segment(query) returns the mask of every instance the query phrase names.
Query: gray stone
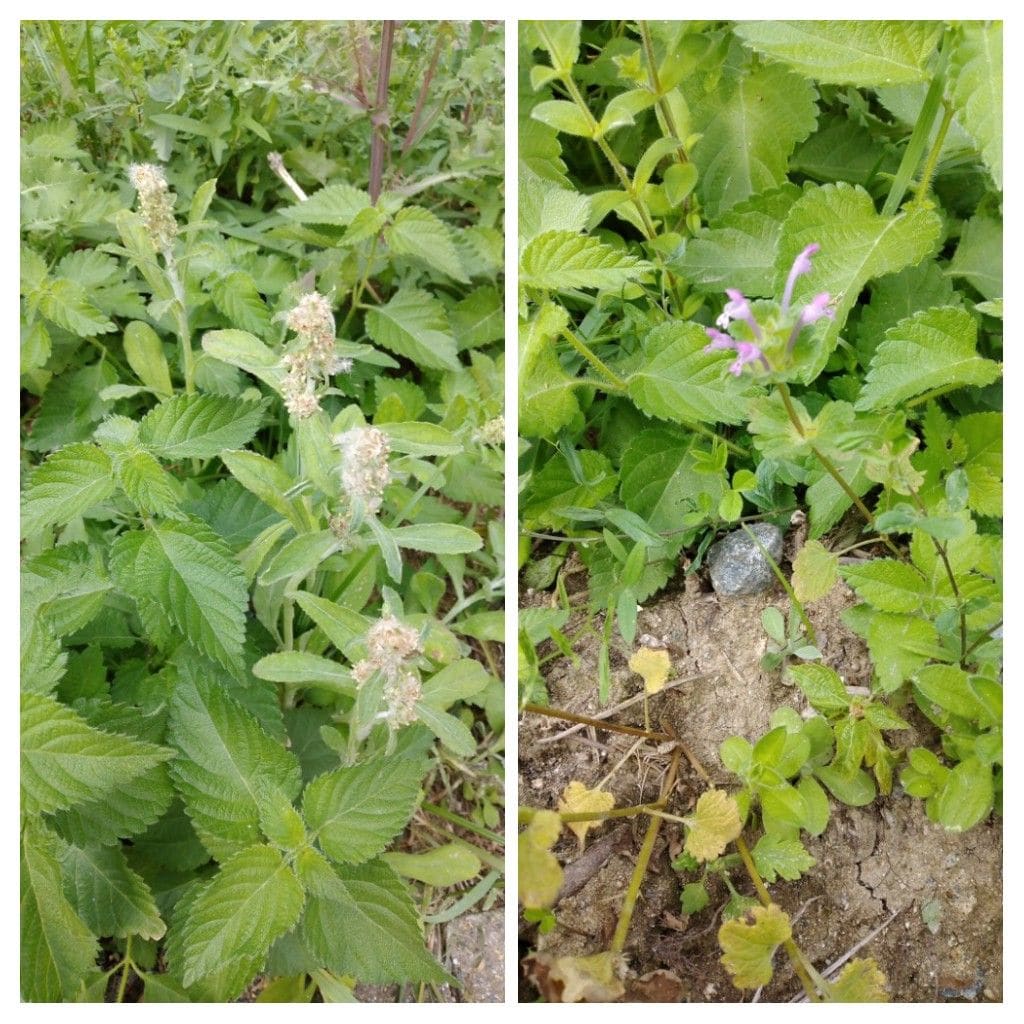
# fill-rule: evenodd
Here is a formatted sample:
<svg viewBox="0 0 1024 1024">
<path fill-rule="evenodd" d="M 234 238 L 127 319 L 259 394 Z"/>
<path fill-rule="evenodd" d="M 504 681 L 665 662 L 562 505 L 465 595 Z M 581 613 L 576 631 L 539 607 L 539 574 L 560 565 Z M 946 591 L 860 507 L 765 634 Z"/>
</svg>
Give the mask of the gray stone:
<svg viewBox="0 0 1024 1024">
<path fill-rule="evenodd" d="M 738 596 L 756 594 L 768 589 L 775 580 L 772 568 L 757 545 L 742 528 L 731 532 L 711 546 L 708 553 L 708 563 L 712 584 L 717 593 L 726 596 Z M 759 522 L 749 528 L 777 563 L 781 557 L 783 548 L 783 534 L 777 527 L 769 523 Z"/>
<path fill-rule="evenodd" d="M 446 926 L 446 949 L 452 973 L 462 984 L 462 1002 L 502 1002 L 504 998 L 504 910 L 497 909 L 458 916 Z"/>
</svg>

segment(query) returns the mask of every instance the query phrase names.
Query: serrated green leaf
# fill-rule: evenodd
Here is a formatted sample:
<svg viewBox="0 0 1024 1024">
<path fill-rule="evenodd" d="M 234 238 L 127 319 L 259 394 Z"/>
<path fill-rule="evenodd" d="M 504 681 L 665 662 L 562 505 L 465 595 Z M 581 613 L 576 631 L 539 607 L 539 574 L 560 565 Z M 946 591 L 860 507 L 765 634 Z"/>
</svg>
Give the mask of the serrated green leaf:
<svg viewBox="0 0 1024 1024">
<path fill-rule="evenodd" d="M 279 852 L 267 846 L 253 846 L 242 850 L 224 864 L 218 874 L 206 885 L 190 907 L 182 928 L 183 958 L 183 979 L 186 986 L 236 960 L 263 957 L 277 937 L 290 929 L 298 920 L 304 904 L 303 889 Z"/>
<path fill-rule="evenodd" d="M 825 83 L 873 87 L 881 85 L 923 81 L 928 78 L 928 62 L 937 47 L 940 28 L 936 22 L 890 21 L 837 21 L 751 21 L 738 23 L 735 32 L 746 45 L 772 59 L 780 61 L 809 78 Z"/>
<path fill-rule="evenodd" d="M 552 302 L 546 302 L 530 322 L 519 324 L 519 430 L 526 436 L 552 437 L 579 413 L 579 406 L 574 391 L 578 381 L 562 367 L 557 355 L 557 339 L 568 324 L 569 317 L 566 310 Z"/>
<path fill-rule="evenodd" d="M 1003 227 L 1001 221 L 985 215 L 975 215 L 964 225 L 955 254 L 946 271 L 947 276 L 964 279 L 987 299 L 994 300 L 1003 297 Z"/>
<path fill-rule="evenodd" d="M 93 728 L 77 713 L 50 696 L 23 693 L 21 697 L 21 782 L 23 811 L 28 814 L 56 811 L 107 795 L 114 789 L 167 760 L 172 752 L 153 744 Z"/>
<path fill-rule="evenodd" d="M 519 215 L 519 245 L 521 250 L 535 237 L 545 231 L 563 231 L 578 234 L 584 230 L 588 222 L 590 209 L 590 197 L 558 186 L 537 176 L 527 167 L 523 167 L 520 177 Z"/>
<path fill-rule="evenodd" d="M 740 423 L 746 418 L 746 399 L 756 391 L 749 377 L 737 378 L 723 371 L 725 362 L 731 358 L 721 352 L 704 352 L 709 340 L 700 324 L 674 322 L 661 325 L 648 333 L 644 341 L 641 363 L 626 380 L 629 395 L 641 410 L 650 416 L 681 422 Z"/>
<path fill-rule="evenodd" d="M 307 889 L 307 908 L 300 926 L 300 934 L 304 942 L 328 969 L 339 975 L 349 975 L 369 983 L 388 983 L 398 981 L 444 982 L 448 976 L 426 950 L 416 912 L 403 883 L 388 866 L 377 860 L 358 865 L 331 866 L 321 859 L 315 868 L 316 878 L 302 876 Z"/>
<path fill-rule="evenodd" d="M 873 958 L 865 959 L 857 958 L 846 965 L 835 980 L 829 986 L 831 998 L 834 1002 L 867 1003 L 878 1002 L 889 1002 L 886 976 L 879 968 L 877 963 Z"/>
<path fill-rule="evenodd" d="M 20 956 L 21 998 L 28 1002 L 56 1002 L 75 999 L 81 984 L 95 972 L 100 945 L 63 895 L 56 838 L 38 823 L 29 823 L 23 832 L 21 858 L 21 933 Z"/>
<path fill-rule="evenodd" d="M 796 683 L 814 708 L 824 714 L 834 714 L 843 713 L 849 708 L 851 700 L 838 674 L 828 666 L 815 664 L 789 666 L 788 674 Z"/>
<path fill-rule="evenodd" d="M 775 903 L 767 907 L 757 906 L 750 911 L 749 920 L 735 919 L 724 922 L 718 931 L 718 940 L 724 954 L 720 959 L 728 971 L 735 986 L 739 988 L 755 988 L 770 983 L 772 976 L 772 959 L 778 946 L 790 938 L 792 933 L 789 918 Z"/>
<path fill-rule="evenodd" d="M 962 761 L 954 767 L 937 796 L 936 813 L 938 822 L 951 831 L 958 832 L 966 831 L 986 818 L 992 809 L 994 797 L 992 769 L 973 756 Z"/>
<path fill-rule="evenodd" d="M 997 187 L 1003 188 L 1003 96 L 1002 21 L 994 21 L 986 23 L 962 22 L 951 60 L 952 100 L 960 121 L 976 142 Z"/>
<path fill-rule="evenodd" d="M 930 587 L 919 571 L 909 564 L 892 559 L 875 558 L 863 563 L 845 566 L 840 570 L 843 577 L 861 599 L 881 611 L 890 612 L 913 612 L 919 609 L 924 601 L 930 594 Z"/>
<path fill-rule="evenodd" d="M 792 204 L 800 195 L 799 188 L 787 182 L 780 188 L 766 191 L 732 207 L 714 225 L 703 229 L 686 241 L 682 256 L 672 260 L 672 264 L 702 292 L 721 292 L 727 286 L 738 289 L 749 297 L 770 297 L 773 291 L 775 254 L 782 231 L 782 225 Z"/>
<path fill-rule="evenodd" d="M 270 314 L 251 276 L 243 271 L 235 271 L 215 283 L 210 292 L 214 304 L 225 317 L 231 327 L 258 335 L 266 335 L 270 328 Z"/>
<path fill-rule="evenodd" d="M 363 636 L 372 624 L 372 620 L 345 606 L 305 592 L 298 592 L 295 597 L 298 603 L 320 628 L 339 651 L 344 652 L 350 642 Z"/>
<path fill-rule="evenodd" d="M 259 426 L 263 411 L 263 402 L 253 402 L 213 395 L 179 395 L 158 405 L 142 419 L 139 430 L 140 439 L 152 452 L 168 460 L 187 458 L 212 458 L 227 449 L 241 448 L 252 438 Z"/>
<path fill-rule="evenodd" d="M 798 879 L 815 865 L 816 861 L 807 851 L 798 838 L 784 838 L 777 835 L 765 834 L 758 841 L 751 852 L 759 872 L 767 883 L 775 882 L 779 877 L 789 881 L 794 881 Z"/>
<path fill-rule="evenodd" d="M 536 104 L 530 111 L 531 118 L 554 129 L 558 132 L 590 138 L 594 132 L 592 122 L 574 102 L 559 100 L 551 100 Z"/>
<path fill-rule="evenodd" d="M 817 243 L 822 248 L 813 258 L 812 270 L 799 278 L 793 293 L 793 305 L 799 306 L 825 290 L 838 299 L 835 318 L 828 330 L 819 365 L 809 367 L 803 379 L 809 381 L 820 372 L 863 288 L 871 279 L 896 272 L 918 263 L 932 252 L 939 239 L 940 219 L 934 211 L 918 205 L 892 218 L 877 214 L 872 198 L 864 189 L 841 182 L 807 189 L 794 204 L 784 223 L 775 263 L 775 292 L 781 294 L 794 259 L 808 244 Z"/>
<path fill-rule="evenodd" d="M 838 578 L 838 558 L 818 541 L 809 539 L 798 553 L 793 562 L 792 585 L 799 601 L 806 603 L 821 599 L 831 591 Z"/>
<path fill-rule="evenodd" d="M 386 236 L 390 250 L 395 255 L 412 257 L 432 269 L 436 269 L 457 281 L 467 283 L 468 279 L 450 235 L 447 225 L 434 214 L 425 208 L 412 206 L 401 209 L 386 232 Z"/>
<path fill-rule="evenodd" d="M 233 329 L 207 331 L 202 338 L 203 352 L 215 359 L 248 372 L 278 390 L 285 375 L 280 356 L 253 335 L 245 331 Z"/>
<path fill-rule="evenodd" d="M 368 194 L 346 183 L 337 183 L 323 188 L 309 196 L 306 200 L 279 211 L 287 220 L 300 224 L 328 225 L 344 227 L 350 224 L 358 213 L 371 205 Z"/>
<path fill-rule="evenodd" d="M 700 173 L 697 189 L 711 221 L 752 195 L 784 185 L 789 160 L 797 142 L 807 137 L 815 128 L 817 116 L 816 91 L 810 83 L 778 66 L 765 65 L 745 69 L 724 80 L 723 84 L 700 104 L 695 113 L 695 125 L 702 135 L 692 151 L 692 158 Z"/>
<path fill-rule="evenodd" d="M 34 294 L 34 298 L 42 315 L 65 330 L 78 337 L 88 338 L 100 334 L 116 331 L 116 325 L 89 300 L 86 288 L 78 282 L 65 278 L 50 278 Z"/>
<path fill-rule="evenodd" d="M 940 307 L 915 314 L 887 331 L 885 340 L 876 351 L 856 406 L 859 411 L 886 408 L 929 390 L 953 383 L 962 387 L 988 385 L 999 378 L 1001 371 L 998 363 L 981 357 L 976 353 L 977 326 L 973 316 L 958 307 Z"/>
<path fill-rule="evenodd" d="M 191 519 L 186 521 L 164 521 L 145 531 L 134 531 L 121 535 L 111 547 L 110 566 L 112 575 L 120 587 L 134 598 L 148 630 L 158 642 L 165 642 L 174 629 L 197 650 L 229 669 L 240 663 L 248 595 L 244 576 L 230 549 L 204 523 Z"/>
<path fill-rule="evenodd" d="M 522 253 L 520 268 L 520 283 L 527 286 L 552 291 L 575 289 L 617 290 L 640 276 L 650 267 L 647 263 L 627 251 L 615 248 L 594 238 L 567 231 L 544 231 L 531 240 Z"/>
<path fill-rule="evenodd" d="M 203 679 L 179 682 L 173 696 L 167 738 L 179 754 L 170 766 L 171 776 L 202 843 L 220 861 L 260 840 L 259 813 L 264 789 L 278 789 L 291 799 L 299 794 L 300 770 L 294 755 L 269 736 L 248 712 L 224 693 L 219 683 Z"/>
<path fill-rule="evenodd" d="M 566 508 L 591 508 L 615 489 L 616 478 L 609 460 L 599 452 L 587 450 L 577 452 L 581 479 L 577 479 L 566 459 L 560 454 L 551 459 L 533 478 L 529 499 L 524 501 L 521 513 L 524 519 L 554 526 L 564 522 L 559 513 Z"/>
<path fill-rule="evenodd" d="M 132 935 L 154 940 L 162 937 L 166 929 L 147 884 L 129 867 L 121 847 L 94 845 L 79 846 L 68 844 L 60 853 L 64 891 L 69 901 L 92 932 L 102 936 L 125 937 Z"/>
<path fill-rule="evenodd" d="M 452 336 L 443 306 L 438 299 L 422 289 L 402 287 L 384 305 L 374 307 L 366 311 L 366 329 L 374 342 L 426 368 L 456 370 L 460 365 L 456 353 L 456 343 Z"/>
<path fill-rule="evenodd" d="M 55 452 L 33 471 L 26 486 L 21 505 L 21 537 L 27 537 L 49 526 L 65 524 L 108 497 L 115 488 L 110 457 L 96 446 L 89 444 L 74 444 Z"/>
<path fill-rule="evenodd" d="M 504 313 L 502 297 L 495 287 L 485 286 L 474 290 L 449 309 L 449 320 L 459 351 L 480 347 L 502 339 L 504 335 Z"/>
</svg>

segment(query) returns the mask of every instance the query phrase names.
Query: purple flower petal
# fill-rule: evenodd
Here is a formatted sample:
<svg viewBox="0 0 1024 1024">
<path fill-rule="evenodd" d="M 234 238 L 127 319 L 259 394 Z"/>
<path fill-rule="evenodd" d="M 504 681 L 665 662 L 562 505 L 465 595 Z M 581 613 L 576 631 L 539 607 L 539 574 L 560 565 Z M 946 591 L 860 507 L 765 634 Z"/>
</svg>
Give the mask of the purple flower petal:
<svg viewBox="0 0 1024 1024">
<path fill-rule="evenodd" d="M 784 315 L 788 310 L 797 278 L 811 270 L 811 262 L 810 257 L 820 250 L 820 243 L 811 243 L 798 254 L 793 263 L 787 279 L 781 305 L 781 311 Z"/>
<path fill-rule="evenodd" d="M 739 342 L 736 346 L 738 357 L 730 367 L 730 372 L 737 376 L 741 374 L 743 366 L 751 362 L 758 360 L 762 361 L 767 368 L 767 362 L 761 350 L 758 346 L 751 343 L 743 342 Z"/>
<path fill-rule="evenodd" d="M 758 341 L 762 338 L 762 331 L 753 314 L 749 302 L 741 292 L 735 289 L 725 289 L 731 301 L 725 305 L 722 315 L 716 321 L 720 327 L 726 327 L 731 320 L 740 320 L 748 324 Z"/>
<path fill-rule="evenodd" d="M 835 313 L 829 293 L 817 294 L 802 310 L 798 321 L 803 327 L 812 324 L 823 317 L 834 319 Z"/>
<path fill-rule="evenodd" d="M 713 328 L 705 328 L 705 332 L 711 340 L 709 344 L 703 350 L 705 353 L 725 349 L 731 349 L 736 347 L 736 342 L 730 336 L 719 331 Z"/>
</svg>

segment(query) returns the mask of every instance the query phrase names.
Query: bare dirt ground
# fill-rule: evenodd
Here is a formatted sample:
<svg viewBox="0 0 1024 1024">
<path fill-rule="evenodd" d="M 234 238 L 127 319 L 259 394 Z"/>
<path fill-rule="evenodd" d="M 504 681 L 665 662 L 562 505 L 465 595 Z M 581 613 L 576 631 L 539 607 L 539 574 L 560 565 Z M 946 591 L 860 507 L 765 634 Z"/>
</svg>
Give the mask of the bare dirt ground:
<svg viewBox="0 0 1024 1024">
<path fill-rule="evenodd" d="M 773 898 L 793 917 L 796 940 L 820 971 L 879 930 L 855 955 L 875 958 L 888 978 L 892 1001 L 1002 1001 L 1002 823 L 996 819 L 958 836 L 928 822 L 921 801 L 904 796 L 897 785 L 893 794 L 861 809 L 832 803 L 832 816 L 824 835 L 805 844 L 818 863 L 801 881 L 770 885 Z M 779 588 L 754 597 L 724 598 L 703 591 L 692 577 L 686 588 L 662 594 L 639 614 L 638 643 L 652 638 L 667 647 L 674 667 L 669 680 L 685 682 L 650 699 L 651 726 L 668 722 L 719 784 L 736 785 L 718 759 L 718 744 L 732 734 L 754 740 L 768 730 L 771 711 L 784 704 L 803 711 L 803 694 L 759 666 L 767 643 L 759 618 L 768 603 L 788 612 L 788 600 Z M 625 952 L 630 973 L 625 1000 L 723 1002 L 752 998 L 733 988 L 719 959 L 717 931 L 728 892 L 716 881 L 709 907 L 689 918 L 680 910 L 680 877 L 669 865 L 682 844 L 679 828 L 664 824 L 631 926 Z M 553 808 L 563 788 L 575 778 L 593 787 L 624 757 L 628 758 L 607 785 L 620 807 L 656 798 L 669 758 L 645 742 L 636 747 L 629 737 L 585 729 L 565 737 L 566 723 L 528 714 L 520 722 L 520 803 Z M 567 883 L 555 908 L 558 925 L 547 936 L 524 924 L 521 934 L 522 949 L 571 956 L 607 950 L 647 819 L 606 824 L 589 832 L 587 854 L 576 871 L 568 865 L 581 859 L 575 837 L 565 834 L 554 851 L 567 867 Z M 824 659 L 851 685 L 868 685 L 871 670 L 866 648 L 839 620 L 854 595 L 842 585 L 808 609 Z M 576 644 L 577 665 L 562 657 L 551 662 L 547 683 L 552 705 L 591 716 L 597 712 L 597 642 L 591 638 Z M 642 682 L 626 665 L 630 653 L 620 641 L 612 650 L 612 706 L 638 693 Z M 785 957 L 779 953 L 773 982 L 756 996 L 762 1001 L 786 1001 L 802 992 Z M 670 810 L 685 815 L 703 789 L 701 780 L 684 759 Z M 642 984 L 635 979 L 661 969 L 675 973 L 682 984 Z M 644 725 L 641 703 L 614 716 L 622 724 Z M 926 738 L 915 732 L 888 734 L 907 747 Z M 740 871 L 732 874 L 738 891 L 752 895 L 750 883 Z M 537 991 L 525 980 L 519 998 L 535 1001 Z M 927 905 L 931 929 L 921 916 Z"/>
</svg>

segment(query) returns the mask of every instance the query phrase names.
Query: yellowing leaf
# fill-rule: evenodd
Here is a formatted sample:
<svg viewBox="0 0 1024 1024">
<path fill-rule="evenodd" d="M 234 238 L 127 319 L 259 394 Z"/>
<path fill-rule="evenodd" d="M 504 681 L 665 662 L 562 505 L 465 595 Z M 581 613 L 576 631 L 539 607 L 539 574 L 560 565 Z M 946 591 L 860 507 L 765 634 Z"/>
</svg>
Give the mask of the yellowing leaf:
<svg viewBox="0 0 1024 1024">
<path fill-rule="evenodd" d="M 548 1002 L 574 1003 L 579 1002 L 613 1002 L 624 994 L 624 988 L 618 974 L 618 958 L 613 952 L 608 951 L 592 955 L 580 957 L 565 956 L 555 957 L 544 954 L 535 955 L 529 958 L 528 969 L 534 981 Z"/>
<path fill-rule="evenodd" d="M 614 808 L 614 796 L 610 793 L 599 789 L 591 790 L 578 780 L 573 780 L 565 788 L 559 802 L 559 811 L 563 813 L 583 813 L 604 812 Z M 567 827 L 575 833 L 582 850 L 588 830 L 601 822 L 600 818 L 583 821 L 572 821 L 566 822 Z"/>
<path fill-rule="evenodd" d="M 692 818 L 692 825 L 685 841 L 685 851 L 699 860 L 708 861 L 715 859 L 723 853 L 728 843 L 737 838 L 742 828 L 742 820 L 737 802 L 723 790 L 715 789 L 706 792 L 699 798 Z"/>
<path fill-rule="evenodd" d="M 557 897 L 563 878 L 562 866 L 549 850 L 557 840 L 561 830 L 561 819 L 555 811 L 541 810 L 536 812 L 528 826 L 519 836 L 519 899 L 525 908 L 541 908 L 550 907 Z"/>
<path fill-rule="evenodd" d="M 888 1002 L 887 979 L 873 958 L 863 959 L 857 958 L 847 964 L 831 987 L 832 1000 L 836 1002 Z"/>
<path fill-rule="evenodd" d="M 654 694 L 660 692 L 664 687 L 671 669 L 671 662 L 667 651 L 642 647 L 632 655 L 629 661 L 630 669 L 644 678 L 646 694 Z"/>
<path fill-rule="evenodd" d="M 727 920 L 720 928 L 718 935 L 719 942 L 724 954 L 720 960 L 729 972 L 736 987 L 753 989 L 769 983 L 772 977 L 772 958 L 779 945 L 791 937 L 790 919 L 775 903 L 766 908 L 759 906 L 752 909 L 753 922 L 742 919 Z"/>
<path fill-rule="evenodd" d="M 838 571 L 838 558 L 817 541 L 809 540 L 804 545 L 795 558 L 793 564 L 792 584 L 797 597 L 803 603 L 813 602 L 822 598 L 828 594 L 836 583 Z"/>
</svg>

